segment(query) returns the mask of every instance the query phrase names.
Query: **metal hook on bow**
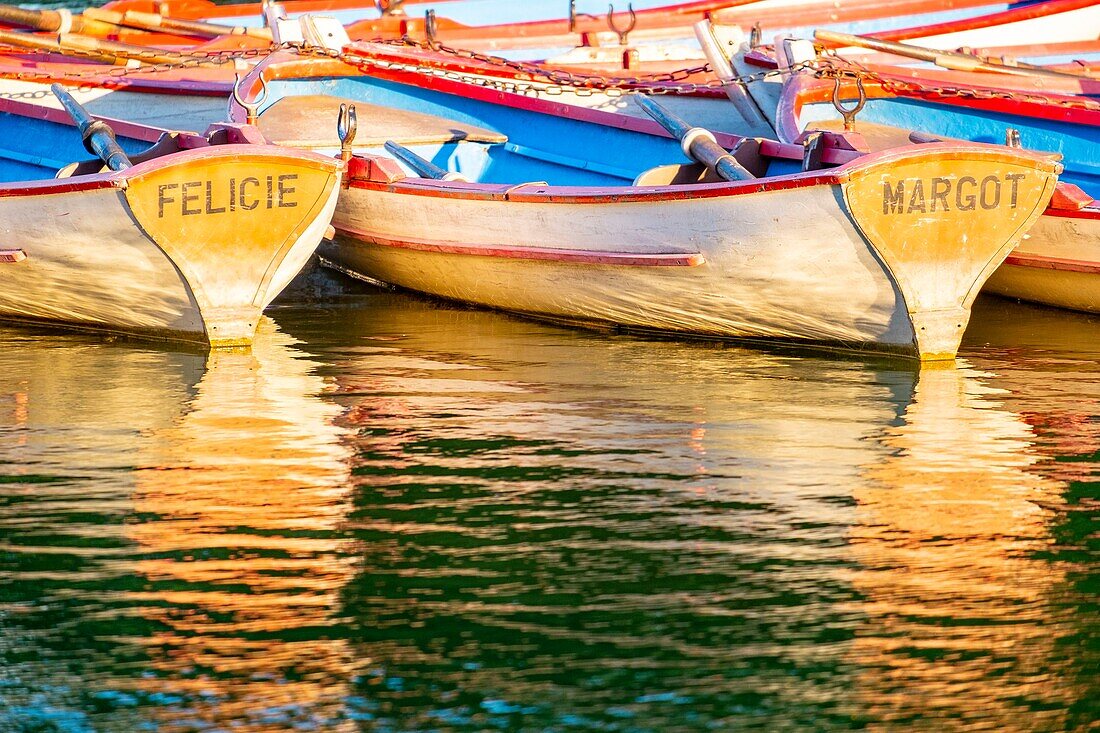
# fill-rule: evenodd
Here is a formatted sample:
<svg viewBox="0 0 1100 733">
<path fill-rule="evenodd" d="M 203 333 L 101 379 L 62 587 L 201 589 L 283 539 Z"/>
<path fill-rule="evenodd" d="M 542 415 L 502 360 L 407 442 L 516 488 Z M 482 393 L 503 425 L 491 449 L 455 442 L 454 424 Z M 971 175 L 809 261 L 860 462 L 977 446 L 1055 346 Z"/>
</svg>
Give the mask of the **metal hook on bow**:
<svg viewBox="0 0 1100 733">
<path fill-rule="evenodd" d="M 856 77 L 856 83 L 859 95 L 859 99 L 856 105 L 850 109 L 844 107 L 840 98 L 841 82 L 841 78 L 838 74 L 834 79 L 834 88 L 832 94 L 832 103 L 836 110 L 842 115 L 844 123 L 844 131 L 849 132 L 854 131 L 855 119 L 857 114 L 864 108 L 867 98 L 862 77 Z"/>
<path fill-rule="evenodd" d="M 244 78 L 239 72 L 235 76 L 236 80 L 233 89 L 233 97 L 237 104 L 246 109 L 246 124 L 253 125 L 257 122 L 259 108 L 261 107 L 268 97 L 268 91 L 266 81 L 261 73 L 259 76 L 259 80 L 261 87 L 261 93 L 257 98 L 250 102 L 246 101 L 241 93 L 241 89 Z"/>
<path fill-rule="evenodd" d="M 577 18 L 576 13 L 576 0 L 570 0 L 569 4 L 568 29 L 570 33 L 575 32 L 576 28 L 576 22 Z"/>
<path fill-rule="evenodd" d="M 607 18 L 607 24 L 611 31 L 617 34 L 619 39 L 619 45 L 624 46 L 628 45 L 628 36 L 635 28 L 637 24 L 637 15 L 633 8 L 632 3 L 628 3 L 629 21 L 625 29 L 621 29 L 616 25 L 614 5 L 610 3 Z"/>
<path fill-rule="evenodd" d="M 356 135 L 357 129 L 357 120 L 356 109 L 354 105 L 341 104 L 337 122 L 337 132 L 341 144 L 340 153 L 341 159 L 345 162 L 349 161 L 352 156 L 352 144 Z"/>
</svg>

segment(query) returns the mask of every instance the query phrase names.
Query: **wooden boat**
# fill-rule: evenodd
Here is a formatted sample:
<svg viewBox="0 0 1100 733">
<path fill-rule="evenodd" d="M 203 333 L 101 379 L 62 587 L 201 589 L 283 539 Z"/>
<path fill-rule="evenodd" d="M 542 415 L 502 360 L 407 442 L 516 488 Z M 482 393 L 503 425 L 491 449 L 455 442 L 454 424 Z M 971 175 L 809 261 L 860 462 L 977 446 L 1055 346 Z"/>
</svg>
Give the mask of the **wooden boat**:
<svg viewBox="0 0 1100 733">
<path fill-rule="evenodd" d="M 934 139 L 1004 139 L 1006 129 L 1015 129 L 1026 147 L 1063 153 L 1065 166 L 1053 204 L 985 286 L 988 292 L 1056 307 L 1100 313 L 1100 200 L 1100 105 L 1083 98 L 1029 92 L 1022 96 L 991 88 L 984 94 L 956 97 L 943 89 L 901 97 L 878 81 L 863 84 L 866 104 L 848 130 L 832 102 L 834 84 L 797 73 L 785 82 L 777 109 L 776 127 L 781 139 L 801 144 L 815 134 L 840 135 L 861 151 L 876 152 L 910 145 L 915 140 L 928 140 L 928 132 L 912 136 L 911 130 L 932 131 Z M 859 97 L 859 90 L 847 84 L 841 86 L 840 98 Z M 963 86 L 979 93 L 987 88 Z"/>
<path fill-rule="evenodd" d="M 1031 121 L 1020 137 L 1038 149 L 1063 150 L 1066 168 L 1059 185 L 1066 189 L 986 284 L 987 292 L 1051 306 L 1100 313 L 1100 201 L 1094 199 L 1100 194 L 1100 110 L 1080 121 L 1085 112 L 1068 112 L 1078 121 L 1070 123 L 1047 119 L 1028 108 L 1043 105 L 1035 101 L 1017 104 L 1010 118 L 978 113 L 973 118 L 987 127 L 949 127 L 950 116 L 920 115 L 924 108 L 903 103 L 913 127 L 904 130 L 880 121 L 903 122 L 886 112 L 880 112 L 869 102 L 863 112 L 875 111 L 865 123 L 862 112 L 852 127 L 864 151 L 881 151 L 911 144 L 909 129 L 936 129 L 941 133 L 960 132 L 962 137 L 993 139 L 1022 119 Z M 791 80 L 785 91 L 777 125 L 783 139 L 805 141 L 807 131 L 842 130 L 842 122 L 828 119 L 822 100 L 826 91 L 804 78 Z M 880 86 L 865 85 L 865 91 L 873 100 L 883 93 Z M 965 124 L 965 117 L 955 123 Z"/>
<path fill-rule="evenodd" d="M 582 33 L 584 44 L 528 70 L 474 59 L 436 47 L 362 44 L 356 51 L 361 57 L 397 63 L 412 63 L 441 70 L 488 75 L 527 84 L 535 76 L 560 78 L 562 72 L 610 77 L 610 83 L 629 87 L 649 84 L 654 76 L 671 73 L 686 85 L 696 85 L 695 95 L 721 96 L 703 62 L 702 53 L 694 39 L 655 44 L 592 45 L 593 40 Z M 79 89 L 96 85 L 121 91 L 187 95 L 171 106 L 199 107 L 199 115 L 188 113 L 188 119 L 210 120 L 196 95 L 215 97 L 229 94 L 234 76 L 243 62 L 183 68 L 171 63 L 137 69 L 109 69 L 94 63 L 77 63 L 67 57 L 32 55 L 0 56 L 0 78 L 18 80 L 7 93 L 27 93 L 29 81 L 77 84 Z M 1003 4 L 987 4 L 962 10 L 946 9 L 918 18 L 963 16 L 952 38 L 971 38 L 977 44 L 992 24 L 1005 24 L 1030 37 L 1034 48 L 1050 51 L 1054 40 L 1092 23 L 1080 13 L 1100 13 L 1100 7 L 1081 8 L 1082 0 L 1046 0 L 1000 13 Z M 267 36 L 244 34 L 265 30 L 237 27 L 232 34 L 194 44 L 195 38 L 178 40 L 189 44 L 175 50 L 223 56 L 235 50 L 254 51 L 268 43 Z M 0 15 L 38 29 L 56 30 L 67 24 L 58 11 L 32 11 L 0 5 Z M 67 44 L 26 34 L 0 34 L 0 41 L 53 45 L 67 53 L 89 53 L 97 41 L 71 34 L 73 41 Z M 95 13 L 120 11 L 91 10 L 67 23 L 75 29 L 116 38 L 127 29 L 120 24 L 101 22 Z M 660 31 L 672 35 L 689 33 L 685 21 L 711 6 L 695 3 L 662 8 L 660 12 L 673 14 L 679 24 Z M 868 8 L 847 6 L 828 27 L 849 30 L 863 28 Z M 617 101 L 614 88 L 606 95 L 597 88 L 587 100 L 591 106 L 641 112 Z M 123 54 L 122 61 L 142 56 L 143 46 L 136 45 L 118 50 L 118 43 L 109 43 L 104 52 Z M 732 11 L 776 11 L 768 3 L 752 2 L 724 10 L 727 18 Z M 942 24 L 896 32 L 903 37 L 942 31 Z M 161 36 L 139 30 L 130 40 L 149 45 Z M 1060 43 L 1067 54 L 1082 46 Z M 315 6 L 313 2 L 295 6 L 304 11 Z M 1016 46 L 1008 52 L 1018 55 L 1027 50 Z M 905 19 L 893 18 L 884 21 L 896 26 Z M 348 6 L 333 3 L 340 12 L 348 11 Z M 148 111 L 149 103 L 131 105 Z M 775 61 L 762 55 L 763 64 Z M 639 12 L 657 14 L 657 8 Z M 997 49 L 985 49 L 986 54 L 997 53 Z M 695 66 L 693 74 L 684 68 Z"/>
<path fill-rule="evenodd" d="M 358 137 L 348 183 L 334 217 L 338 240 L 322 254 L 338 267 L 367 278 L 444 297 L 541 317 L 684 335 L 774 340 L 895 351 L 930 360 L 953 358 L 978 289 L 1044 209 L 1054 188 L 1057 165 L 1047 156 L 984 145 L 944 143 L 864 156 L 833 169 L 797 173 L 802 148 L 769 141 L 745 141 L 733 154 L 711 159 L 715 169 L 735 163 L 758 176 L 738 182 L 708 182 L 696 167 L 677 165 L 685 149 L 698 156 L 699 132 L 690 132 L 680 145 L 649 122 L 415 74 L 393 73 L 382 82 L 336 61 L 280 61 L 275 57 L 259 65 L 246 85 L 264 75 L 272 99 L 257 124 L 275 143 L 324 150 L 334 146 L 332 135 L 320 134 L 341 103 L 353 102 L 372 128 Z M 896 200 L 901 189 L 961 178 L 985 182 L 986 206 L 918 214 Z M 406 161 L 427 158 L 478 182 L 456 181 L 448 172 L 417 166 L 424 176 L 408 176 L 381 147 L 389 143 Z M 835 148 L 825 158 L 840 161 L 846 152 Z M 1009 176 L 1021 186 L 1012 197 Z M 738 141 L 719 138 L 727 149 Z"/>
<path fill-rule="evenodd" d="M 571 4 L 561 0 L 518 3 L 502 0 L 451 0 L 437 9 L 432 2 L 403 4 L 406 14 L 391 14 L 378 18 L 374 4 L 301 0 L 287 4 L 288 15 L 321 12 L 341 20 L 352 40 L 397 39 L 435 40 L 475 50 L 527 50 L 527 57 L 552 56 L 574 47 L 625 46 L 627 37 L 647 43 L 657 40 L 691 39 L 691 25 L 709 15 L 716 22 L 749 26 L 759 22 L 767 36 L 804 27 L 826 26 L 856 32 L 897 28 L 905 20 L 922 25 L 971 19 L 1002 10 L 1032 5 L 1027 2 L 995 2 L 991 0 L 953 0 L 947 3 L 924 0 L 697 0 L 677 3 L 634 1 L 632 12 L 606 13 L 604 5 L 580 2 L 580 12 L 570 13 Z M 216 5 L 204 1 L 117 0 L 74 17 L 61 12 L 15 11 L 0 13 L 0 18 L 49 32 L 76 32 L 144 46 L 193 45 L 196 37 L 206 38 L 226 23 L 226 42 L 235 47 L 264 47 L 271 38 L 261 30 L 263 11 L 259 4 Z M 444 12 L 453 17 L 425 18 L 425 10 Z"/>
<path fill-rule="evenodd" d="M 327 230 L 335 206 L 342 163 L 326 156 L 271 146 L 252 126 L 229 124 L 215 126 L 202 136 L 111 120 L 120 148 L 112 153 L 109 171 L 101 161 L 83 162 L 82 136 L 66 113 L 8 99 L 0 100 L 0 127 L 7 142 L 0 156 L 4 183 L 0 184 L 0 216 L 5 236 L 0 258 L 0 319 L 209 344 L 216 347 L 249 345 L 261 312 L 304 266 Z M 81 128 L 94 146 L 104 133 L 103 122 L 86 122 Z"/>
</svg>

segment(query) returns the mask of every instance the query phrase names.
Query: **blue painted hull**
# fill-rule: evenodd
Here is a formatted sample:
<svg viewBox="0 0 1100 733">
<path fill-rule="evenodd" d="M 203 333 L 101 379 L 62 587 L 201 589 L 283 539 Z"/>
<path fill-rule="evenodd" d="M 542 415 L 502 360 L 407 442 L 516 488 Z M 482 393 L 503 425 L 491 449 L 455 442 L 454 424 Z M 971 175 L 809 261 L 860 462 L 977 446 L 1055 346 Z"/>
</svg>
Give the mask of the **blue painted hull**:
<svg viewBox="0 0 1100 733">
<path fill-rule="evenodd" d="M 543 180 L 555 185 L 576 186 L 628 185 L 640 173 L 656 165 L 687 162 L 677 142 L 669 138 L 498 105 L 400 83 L 394 83 L 364 76 L 335 79 L 276 81 L 268 82 L 271 104 L 285 96 L 321 94 L 442 117 L 463 124 L 487 129 L 507 136 L 507 143 L 485 147 L 465 145 L 412 146 L 416 152 L 444 169 L 484 183 L 512 183 Z M 359 122 L 361 129 L 370 122 L 364 116 Z"/>
</svg>

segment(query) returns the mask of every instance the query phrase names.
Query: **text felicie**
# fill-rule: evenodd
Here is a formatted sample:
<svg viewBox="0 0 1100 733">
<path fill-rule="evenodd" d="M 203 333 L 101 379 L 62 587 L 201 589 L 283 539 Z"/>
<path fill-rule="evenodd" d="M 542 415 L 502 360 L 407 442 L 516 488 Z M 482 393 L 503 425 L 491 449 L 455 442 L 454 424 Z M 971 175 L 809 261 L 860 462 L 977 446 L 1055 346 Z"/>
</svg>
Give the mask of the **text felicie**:
<svg viewBox="0 0 1100 733">
<path fill-rule="evenodd" d="M 297 203 L 292 197 L 296 189 L 288 184 L 298 178 L 298 174 L 282 174 L 277 176 L 269 175 L 262 179 L 256 177 L 230 178 L 226 182 L 202 181 L 162 184 L 158 186 L 158 218 L 163 218 L 167 209 L 170 214 L 175 208 L 181 216 L 210 215 L 240 210 L 249 211 L 262 207 L 266 209 L 296 207 Z"/>
</svg>

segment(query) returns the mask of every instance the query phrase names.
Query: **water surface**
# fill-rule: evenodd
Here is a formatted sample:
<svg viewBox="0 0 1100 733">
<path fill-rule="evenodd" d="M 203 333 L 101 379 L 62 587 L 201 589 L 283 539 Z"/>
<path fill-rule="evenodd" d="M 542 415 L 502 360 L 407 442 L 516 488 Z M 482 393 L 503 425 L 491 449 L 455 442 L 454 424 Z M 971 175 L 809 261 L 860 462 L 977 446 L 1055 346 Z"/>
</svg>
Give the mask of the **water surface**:
<svg viewBox="0 0 1100 733">
<path fill-rule="evenodd" d="M 0 731 L 325 731 L 1090 730 L 1100 718 L 1100 507 L 1100 320 L 990 300 L 980 304 L 957 366 L 916 372 L 906 364 L 575 331 L 375 290 L 332 306 L 276 308 L 252 353 L 181 354 L 139 345 L 10 329 L 0 336 Z"/>
</svg>

